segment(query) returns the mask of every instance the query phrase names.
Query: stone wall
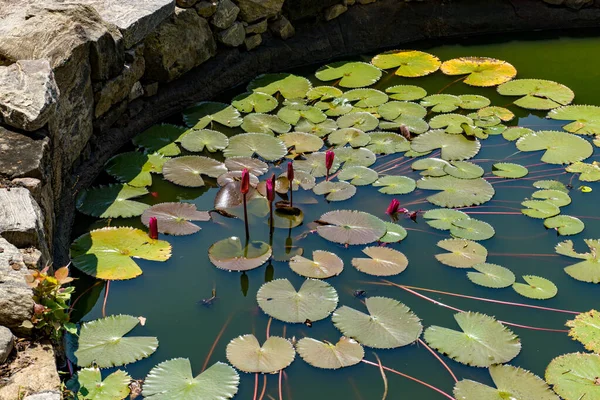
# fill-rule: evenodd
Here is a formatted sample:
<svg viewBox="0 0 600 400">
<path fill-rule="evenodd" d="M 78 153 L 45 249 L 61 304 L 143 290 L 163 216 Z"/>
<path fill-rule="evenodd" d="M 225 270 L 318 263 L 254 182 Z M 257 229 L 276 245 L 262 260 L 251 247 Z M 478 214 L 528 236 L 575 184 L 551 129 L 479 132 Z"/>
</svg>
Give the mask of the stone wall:
<svg viewBox="0 0 600 400">
<path fill-rule="evenodd" d="M 54 261 L 58 266 L 67 263 L 76 194 L 91 183 L 107 159 L 138 132 L 198 101 L 206 100 L 261 73 L 283 70 L 339 57 L 396 46 L 417 40 L 478 34 L 600 26 L 600 0 L 445 0 L 404 1 L 399 0 L 19 0 L 0 0 L 0 361 L 13 342 L 2 325 L 21 335 L 29 333 L 20 327 L 22 321 L 32 316 L 31 292 L 22 280 L 26 270 Z M 11 399 L 15 387 L 22 384 L 20 376 L 0 377 L 0 398 Z M 28 393 L 58 389 L 54 374 L 46 386 L 25 388 Z"/>
</svg>

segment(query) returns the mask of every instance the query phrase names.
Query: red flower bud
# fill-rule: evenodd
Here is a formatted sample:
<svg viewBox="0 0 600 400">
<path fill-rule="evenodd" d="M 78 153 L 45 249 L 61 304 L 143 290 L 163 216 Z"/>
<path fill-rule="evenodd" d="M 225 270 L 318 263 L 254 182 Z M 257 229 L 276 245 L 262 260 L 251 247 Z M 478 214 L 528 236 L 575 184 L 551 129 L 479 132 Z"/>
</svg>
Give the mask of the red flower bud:
<svg viewBox="0 0 600 400">
<path fill-rule="evenodd" d="M 325 160 L 325 164 L 326 168 L 328 171 L 332 168 L 334 159 L 335 158 L 335 154 L 333 151 L 329 150 L 327 152 L 326 150 Z"/>
<path fill-rule="evenodd" d="M 155 217 L 150 217 L 149 222 L 149 237 L 152 239 L 158 239 L 158 227 L 157 218 Z"/>
<path fill-rule="evenodd" d="M 398 211 L 400 204 L 398 200 L 393 198 L 387 208 L 386 213 L 387 214 L 391 216 L 396 214 Z"/>
<path fill-rule="evenodd" d="M 271 178 L 266 181 L 266 190 L 267 198 L 269 202 L 273 202 L 275 198 L 275 175 L 273 174 Z"/>
<path fill-rule="evenodd" d="M 250 184 L 249 172 L 247 168 L 243 168 L 245 169 L 242 171 L 241 182 L 241 189 L 240 189 L 242 194 L 246 194 L 249 192 Z"/>
<path fill-rule="evenodd" d="M 290 161 L 287 165 L 287 178 L 291 184 L 294 179 L 294 172 L 293 163 L 291 162 Z"/>
</svg>

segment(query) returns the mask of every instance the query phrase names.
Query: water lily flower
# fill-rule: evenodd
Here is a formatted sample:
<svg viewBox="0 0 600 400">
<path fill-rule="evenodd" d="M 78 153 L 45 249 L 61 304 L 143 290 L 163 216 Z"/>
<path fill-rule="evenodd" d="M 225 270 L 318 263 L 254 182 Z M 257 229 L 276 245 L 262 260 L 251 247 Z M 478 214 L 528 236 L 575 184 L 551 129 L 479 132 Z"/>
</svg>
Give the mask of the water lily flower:
<svg viewBox="0 0 600 400">
<path fill-rule="evenodd" d="M 245 195 L 249 192 L 250 184 L 249 172 L 247 168 L 243 168 L 245 169 L 242 171 L 241 182 L 241 193 Z"/>
<path fill-rule="evenodd" d="M 325 160 L 325 164 L 327 172 L 326 173 L 326 179 L 328 182 L 329 177 L 329 173 L 331 168 L 332 168 L 334 159 L 335 158 L 335 154 L 332 150 L 328 150 L 327 152 L 326 150 Z"/>
<path fill-rule="evenodd" d="M 155 217 L 150 217 L 149 222 L 149 237 L 154 240 L 158 239 L 158 227 L 157 218 Z"/>
<path fill-rule="evenodd" d="M 391 216 L 397 214 L 399 209 L 400 203 L 397 199 L 392 199 L 390 203 L 387 208 L 386 213 L 387 214 Z"/>
</svg>

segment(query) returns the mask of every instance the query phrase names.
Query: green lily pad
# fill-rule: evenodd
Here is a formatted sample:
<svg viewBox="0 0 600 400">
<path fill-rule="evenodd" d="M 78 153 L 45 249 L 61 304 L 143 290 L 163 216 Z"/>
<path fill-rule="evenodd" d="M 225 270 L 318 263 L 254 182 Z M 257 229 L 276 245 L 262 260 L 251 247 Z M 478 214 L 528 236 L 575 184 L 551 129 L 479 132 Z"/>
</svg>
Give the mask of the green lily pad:
<svg viewBox="0 0 600 400">
<path fill-rule="evenodd" d="M 451 176 L 462 179 L 472 179 L 479 178 L 483 176 L 484 172 L 483 168 L 473 163 L 465 161 L 453 161 L 448 164 L 446 164 L 443 168 L 446 173 Z"/>
<path fill-rule="evenodd" d="M 447 75 L 467 75 L 463 81 L 468 85 L 482 87 L 487 87 L 499 85 L 512 79 L 516 76 L 517 72 L 513 65 L 505 61 L 486 57 L 461 57 L 446 61 L 441 66 L 441 71 Z"/>
<path fill-rule="evenodd" d="M 378 112 L 381 117 L 387 120 L 392 121 L 396 120 L 399 116 L 408 116 L 416 118 L 424 118 L 427 114 L 427 110 L 423 106 L 416 103 L 401 101 L 393 101 L 380 105 L 378 108 Z"/>
<path fill-rule="evenodd" d="M 339 148 L 334 150 L 336 159 L 344 163 L 344 168 L 355 166 L 363 166 L 368 167 L 372 165 L 376 162 L 376 158 L 375 154 L 366 148 Z"/>
<path fill-rule="evenodd" d="M 567 321 L 566 326 L 570 328 L 569 332 L 569 336 L 583 344 L 587 350 L 591 351 L 597 354 L 600 352 L 600 313 L 593 309 L 590 311 L 576 315 L 575 319 Z"/>
<path fill-rule="evenodd" d="M 379 68 L 384 69 L 397 68 L 394 75 L 405 77 L 420 77 L 428 75 L 438 70 L 441 64 L 439 58 L 434 55 L 420 51 L 412 50 L 393 50 L 388 52 L 377 55 L 371 60 L 372 64 Z"/>
<path fill-rule="evenodd" d="M 181 151 L 175 142 L 186 132 L 185 128 L 170 124 L 161 124 L 159 125 L 155 125 L 138 135 L 134 137 L 132 141 L 134 145 L 144 148 L 148 153 L 158 153 L 164 156 L 174 156 L 179 155 Z"/>
<path fill-rule="evenodd" d="M 416 134 L 420 134 L 425 132 L 429 129 L 429 125 L 424 119 L 406 115 L 404 115 L 399 117 L 392 121 L 386 121 L 382 120 L 379 124 L 379 128 L 384 130 L 389 129 L 397 129 L 404 125 L 411 133 Z"/>
<path fill-rule="evenodd" d="M 316 178 L 322 177 L 326 176 L 327 169 L 326 171 L 325 159 L 326 153 L 324 152 L 316 152 L 311 154 L 305 155 L 305 160 L 298 160 L 294 161 L 295 170 L 304 172 Z M 342 163 L 340 159 L 336 155 L 329 173 L 333 173 L 338 170 Z"/>
<path fill-rule="evenodd" d="M 447 356 L 460 363 L 476 367 L 488 367 L 492 365 L 505 363 L 516 357 L 521 349 L 521 342 L 514 333 L 492 317 L 474 312 L 462 312 L 454 315 L 456 321 L 462 330 L 462 332 L 438 326 L 431 326 L 425 330 L 424 338 L 429 345 Z"/>
<path fill-rule="evenodd" d="M 311 338 L 306 337 L 299 340 L 296 346 L 298 354 L 311 366 L 324 369 L 337 369 L 351 366 L 360 363 L 364 356 L 364 349 L 357 341 L 342 336 L 339 341 L 335 344 L 326 341 L 324 342 Z"/>
<path fill-rule="evenodd" d="M 141 221 L 145 226 L 149 226 L 149 221 L 151 217 L 157 218 L 157 226 L 159 232 L 174 235 L 188 235 L 198 232 L 201 228 L 189 221 L 210 221 L 210 214 L 205 211 L 198 211 L 195 205 L 190 203 L 168 202 L 157 204 L 145 210 L 141 217 Z"/>
<path fill-rule="evenodd" d="M 463 219 L 468 219 L 469 217 L 467 214 L 461 211 L 450 209 L 442 208 L 440 209 L 435 209 L 426 211 L 423 215 L 423 217 L 426 221 L 428 225 L 436 229 L 443 230 L 449 230 L 453 227 L 452 222 Z"/>
<path fill-rule="evenodd" d="M 176 358 L 162 362 L 154 367 L 149 373 L 144 382 L 143 389 L 143 395 L 145 399 L 154 400 L 181 400 L 214 399 L 223 400 L 233 398 L 237 392 L 240 380 L 237 372 L 230 366 L 221 362 L 217 362 L 197 376 L 193 378 L 190 360 L 182 358 Z"/>
<path fill-rule="evenodd" d="M 373 65 L 362 62 L 353 62 L 344 61 L 340 62 L 335 62 L 321 67 L 315 74 L 316 78 L 322 81 L 326 81 L 339 80 L 339 86 L 347 88 L 357 88 L 369 86 L 375 83 L 380 79 L 382 74 L 381 70 L 373 66 Z"/>
<path fill-rule="evenodd" d="M 245 169 L 248 169 L 249 173 L 258 177 L 262 175 L 268 171 L 268 165 L 264 162 L 255 158 L 249 157 L 230 157 L 225 160 L 224 164 L 229 171 L 237 171 L 241 172 Z"/>
<path fill-rule="evenodd" d="M 538 200 L 526 200 L 520 204 L 527 208 L 521 210 L 522 213 L 532 218 L 544 219 L 558 215 L 560 211 L 559 207 L 549 202 Z"/>
<path fill-rule="evenodd" d="M 507 126 L 502 124 L 497 124 L 499 125 L 488 127 L 483 129 L 485 135 L 490 135 L 494 136 L 497 135 L 501 135 L 507 128 Z"/>
<path fill-rule="evenodd" d="M 210 152 L 214 152 L 223 150 L 229 145 L 229 138 L 222 133 L 214 130 L 206 129 L 199 130 L 192 130 L 181 139 L 181 145 L 187 150 L 193 152 L 201 152 L 205 149 Z"/>
<path fill-rule="evenodd" d="M 126 398 L 130 393 L 129 385 L 131 381 L 131 377 L 124 371 L 118 370 L 114 372 L 102 380 L 100 369 L 96 368 L 84 368 L 77 373 L 77 377 L 79 388 L 77 395 L 78 399 L 95 400 L 121 400 Z"/>
<path fill-rule="evenodd" d="M 224 103 L 212 102 L 201 102 L 187 109 L 183 113 L 183 119 L 187 126 L 192 127 L 199 130 L 211 125 L 215 122 L 228 127 L 236 127 L 242 125 L 242 119 L 239 111 L 230 105 Z"/>
<path fill-rule="evenodd" d="M 295 153 L 305 153 L 314 152 L 319 150 L 323 147 L 324 143 L 322 139 L 317 136 L 311 134 L 300 132 L 289 132 L 281 135 L 277 138 L 283 141 L 287 148 L 293 148 Z"/>
<path fill-rule="evenodd" d="M 303 171 L 295 170 L 294 176 L 294 180 L 292 182 L 292 190 L 295 191 L 299 190 L 301 188 L 305 190 L 310 190 L 316 185 L 316 181 L 315 177 Z M 279 177 L 287 177 L 286 172 Z"/>
<path fill-rule="evenodd" d="M 231 183 L 240 182 L 242 177 L 243 171 L 230 171 L 221 175 L 217 179 L 217 185 L 222 187 L 227 185 Z M 254 188 L 259 185 L 259 178 L 249 172 L 249 180 L 250 186 Z"/>
<path fill-rule="evenodd" d="M 337 178 L 341 181 L 350 181 L 351 184 L 357 186 L 369 185 L 376 181 L 378 177 L 377 171 L 371 169 L 366 167 L 360 166 L 351 166 L 353 167 L 343 168 L 339 173 Z"/>
<path fill-rule="evenodd" d="M 507 178 L 521 178 L 527 175 L 529 172 L 527 168 L 521 165 L 512 163 L 496 163 L 492 165 L 492 174 L 496 176 Z"/>
<path fill-rule="evenodd" d="M 455 160 L 464 160 L 472 158 L 477 155 L 481 147 L 479 140 L 462 135 L 447 133 L 442 130 L 432 130 L 415 138 L 411 143 L 411 147 L 414 151 L 421 152 L 430 151 L 436 149 L 441 149 L 441 158 L 448 161 Z"/>
<path fill-rule="evenodd" d="M 343 98 L 338 98 L 331 101 L 320 101 L 315 103 L 315 107 L 324 112 L 326 116 L 334 117 L 344 115 L 351 112 L 353 108 L 352 104 Z"/>
<path fill-rule="evenodd" d="M 509 269 L 496 264 L 484 263 L 476 264 L 472 268 L 479 272 L 467 272 L 467 276 L 470 281 L 480 286 L 491 288 L 505 288 L 515 284 L 515 275 Z"/>
<path fill-rule="evenodd" d="M 241 112 L 248 113 L 256 112 L 257 113 L 267 113 L 275 109 L 279 104 L 277 99 L 268 94 L 257 91 L 252 92 L 246 92 L 237 96 L 232 100 L 231 105 Z"/>
<path fill-rule="evenodd" d="M 423 329 L 419 318 L 405 305 L 393 299 L 384 297 L 370 297 L 365 300 L 365 305 L 369 313 L 367 314 L 346 306 L 341 307 L 333 313 L 332 320 L 335 326 L 347 337 L 355 339 L 365 346 L 382 349 L 402 347 L 415 342 L 419 337 Z"/>
<path fill-rule="evenodd" d="M 247 133 L 245 134 L 239 134 L 231 137 L 229 145 L 224 151 L 224 155 L 226 158 L 243 156 L 250 157 L 257 155 L 268 161 L 275 161 L 284 157 L 287 153 L 287 148 L 281 140 L 263 133 Z"/>
<path fill-rule="evenodd" d="M 320 123 L 315 124 L 305 119 L 301 119 L 296 125 L 294 129 L 296 131 L 309 133 L 315 135 L 319 137 L 323 137 L 332 132 L 338 129 L 337 123 L 330 119 L 328 119 Z"/>
<path fill-rule="evenodd" d="M 261 133 L 273 136 L 277 133 L 285 133 L 291 131 L 291 124 L 280 119 L 279 116 L 267 114 L 253 113 L 245 116 L 241 127 L 245 132 L 256 133 Z"/>
<path fill-rule="evenodd" d="M 208 253 L 210 261 L 218 268 L 230 271 L 245 271 L 260 267 L 271 258 L 272 251 L 271 247 L 266 243 L 258 241 L 250 241 L 247 246 L 243 246 L 240 238 L 234 236 L 219 241 L 215 243 L 209 248 Z"/>
<path fill-rule="evenodd" d="M 118 180 L 131 186 L 136 187 L 143 187 L 152 185 L 152 178 L 151 173 L 162 173 L 163 164 L 169 159 L 158 153 L 152 154 L 145 154 L 138 152 L 125 152 L 117 155 L 108 160 L 106 167 L 106 171 Z"/>
<path fill-rule="evenodd" d="M 540 180 L 533 183 L 533 187 L 540 189 L 547 189 L 558 190 L 567 193 L 569 192 L 569 190 L 562 182 L 554 180 Z"/>
<path fill-rule="evenodd" d="M 335 309 L 338 303 L 338 296 L 336 290 L 330 285 L 324 281 L 312 279 L 307 279 L 297 292 L 288 279 L 277 279 L 266 283 L 261 286 L 257 293 L 257 298 L 258 304 L 263 311 L 270 316 L 279 320 L 290 323 L 304 323 L 307 319 L 311 321 L 318 321 L 328 317 Z"/>
<path fill-rule="evenodd" d="M 376 129 L 379 123 L 378 119 L 370 113 L 366 112 L 358 112 L 346 114 L 338 118 L 336 122 L 339 128 L 355 128 L 365 132 L 370 131 Z"/>
<path fill-rule="evenodd" d="M 513 289 L 521 295 L 528 298 L 542 300 L 552 298 L 557 294 L 558 290 L 555 284 L 549 280 L 538 276 L 528 275 L 524 275 L 523 278 L 527 283 L 526 284 L 517 282 L 512 285 Z"/>
<path fill-rule="evenodd" d="M 440 192 L 426 198 L 431 203 L 440 207 L 455 208 L 482 204 L 492 199 L 495 193 L 494 188 L 484 178 L 468 179 L 461 179 L 450 176 L 444 176 L 440 177 L 425 177 L 417 181 L 417 188 L 428 190 L 439 190 Z"/>
<path fill-rule="evenodd" d="M 395 243 L 399 242 L 403 240 L 407 237 L 408 233 L 405 228 L 398 224 L 391 222 L 385 222 L 386 227 L 387 231 L 385 235 L 379 239 L 380 242 L 385 243 Z"/>
<path fill-rule="evenodd" d="M 459 108 L 461 100 L 458 96 L 446 94 L 434 94 L 425 97 L 421 100 L 420 105 L 427 107 L 433 107 L 430 109 L 434 112 L 441 113 L 451 112 Z"/>
<path fill-rule="evenodd" d="M 473 120 L 466 116 L 459 114 L 439 114 L 441 115 L 434 116 L 429 122 L 430 127 L 434 129 L 444 128 L 443 130 L 448 133 L 459 134 L 464 131 L 462 125 L 464 124 L 469 125 L 473 125 Z"/>
<path fill-rule="evenodd" d="M 437 246 L 449 252 L 447 253 L 438 254 L 434 256 L 438 261 L 446 265 L 457 268 L 471 268 L 475 265 L 480 264 L 485 262 L 488 254 L 487 249 L 479 243 L 464 239 L 445 239 L 437 243 Z"/>
<path fill-rule="evenodd" d="M 544 110 L 548 110 L 569 104 L 574 99 L 574 92 L 566 86 L 552 81 L 537 79 L 517 79 L 500 85 L 497 90 L 499 94 L 509 96 L 524 96 L 514 101 L 514 104 L 525 109 Z"/>
<path fill-rule="evenodd" d="M 557 120 L 571 120 L 572 122 L 564 126 L 563 129 L 569 132 L 584 135 L 596 135 L 600 134 L 600 107 L 587 105 L 569 105 L 551 110 L 546 117 Z"/>
<path fill-rule="evenodd" d="M 600 180 L 600 165 L 596 160 L 590 164 L 579 162 L 569 165 L 566 169 L 567 172 L 580 173 L 579 180 L 586 182 L 595 182 Z"/>
<path fill-rule="evenodd" d="M 312 86 L 309 80 L 303 77 L 287 73 L 272 73 L 260 75 L 250 82 L 247 87 L 248 91 L 260 92 L 272 95 L 279 93 L 286 99 L 304 98 Z"/>
<path fill-rule="evenodd" d="M 370 107 L 376 107 L 387 102 L 388 100 L 388 95 L 378 90 L 374 89 L 354 89 L 344 93 L 340 98 L 341 98 L 349 102 L 353 103 L 355 107 L 367 108 Z"/>
<path fill-rule="evenodd" d="M 544 226 L 549 229 L 555 229 L 559 235 L 567 236 L 568 235 L 575 235 L 583 231 L 585 227 L 584 223 L 579 219 L 575 217 L 564 215 L 560 215 L 551 217 L 544 220 Z"/>
<path fill-rule="evenodd" d="M 368 144 L 371 138 L 368 134 L 364 133 L 362 130 L 354 128 L 343 128 L 333 132 L 329 135 L 327 139 L 330 144 L 339 147 L 343 147 L 348 144 L 353 147 L 362 147 Z"/>
<path fill-rule="evenodd" d="M 315 250 L 313 253 L 313 261 L 300 255 L 296 255 L 290 259 L 289 264 L 290 268 L 295 272 L 300 275 L 307 278 L 324 279 L 339 275 L 343 270 L 343 260 L 335 254 L 331 252 L 320 250 Z"/>
<path fill-rule="evenodd" d="M 130 199 L 142 196 L 148 193 L 147 189 L 143 187 L 138 188 L 130 186 L 126 184 L 110 184 L 112 185 L 94 187 L 83 190 L 78 196 L 76 202 L 76 207 L 81 213 L 95 217 L 106 218 L 115 218 L 122 217 L 126 218 L 140 215 L 150 206 Z"/>
<path fill-rule="evenodd" d="M 378 178 L 373 184 L 374 187 L 382 187 L 379 192 L 387 194 L 406 194 L 410 193 L 414 191 L 416 187 L 416 182 L 412 178 L 404 176 L 398 176 L 389 175 Z"/>
<path fill-rule="evenodd" d="M 340 89 L 330 86 L 317 86 L 319 87 L 314 87 L 308 91 L 307 95 L 306 95 L 309 100 L 319 100 L 323 101 L 332 100 L 341 97 L 343 93 Z"/>
<path fill-rule="evenodd" d="M 481 109 L 490 105 L 491 101 L 486 97 L 479 95 L 466 94 L 464 95 L 459 95 L 461 102 L 459 106 L 463 109 L 472 110 L 476 110 Z"/>
<path fill-rule="evenodd" d="M 204 186 L 205 182 L 200 175 L 204 175 L 215 178 L 228 171 L 224 164 L 208 157 L 200 156 L 180 156 L 182 157 L 173 158 L 166 162 L 163 168 L 163 175 L 165 179 L 178 185 L 188 187 L 199 187 Z"/>
<path fill-rule="evenodd" d="M 366 244 L 376 241 L 384 235 L 387 229 L 385 223 L 380 219 L 366 212 L 345 210 L 336 210 L 323 214 L 318 220 L 325 224 L 317 226 L 317 233 L 322 237 L 332 242 L 351 245 Z"/>
<path fill-rule="evenodd" d="M 477 241 L 489 239 L 494 236 L 495 232 L 494 228 L 489 224 L 483 221 L 470 218 L 463 218 L 452 221 L 450 229 L 450 233 L 455 237 Z"/>
<path fill-rule="evenodd" d="M 450 166 L 450 162 L 437 158 L 434 157 L 430 158 L 426 158 L 417 160 L 410 165 L 413 170 L 421 171 L 419 175 L 425 176 L 429 176 L 438 177 L 448 175 L 446 171 L 446 166 Z"/>
<path fill-rule="evenodd" d="M 510 127 L 508 128 L 501 133 L 505 140 L 514 141 L 522 137 L 534 132 L 533 130 L 528 128 L 522 127 Z"/>
<path fill-rule="evenodd" d="M 569 353 L 554 358 L 547 367 L 545 375 L 546 382 L 551 385 L 556 393 L 566 400 L 596 400 L 600 399 L 600 387 L 597 383 L 600 375 L 600 356 L 595 354 Z"/>
<path fill-rule="evenodd" d="M 496 126 L 501 123 L 501 119 L 495 115 L 483 116 L 480 115 L 476 112 L 473 112 L 466 115 L 473 120 L 473 125 L 484 128 Z"/>
<path fill-rule="evenodd" d="M 583 160 L 589 157 L 593 152 L 593 147 L 589 142 L 582 138 L 565 132 L 555 131 L 539 131 L 527 135 L 520 138 L 516 143 L 518 149 L 522 151 L 531 151 L 546 150 L 541 159 L 541 161 L 551 164 L 568 164 Z"/>
<path fill-rule="evenodd" d="M 395 100 L 406 101 L 412 101 L 421 99 L 427 95 L 427 91 L 423 88 L 418 86 L 410 85 L 395 85 L 385 89 L 385 92 L 388 93 L 390 98 Z"/>
<path fill-rule="evenodd" d="M 532 198 L 545 201 L 554 205 L 558 207 L 562 207 L 570 204 L 572 200 L 568 194 L 562 191 L 558 190 L 548 189 L 538 190 L 532 194 Z"/>
<path fill-rule="evenodd" d="M 326 199 L 329 201 L 343 201 L 348 199 L 352 197 L 356 194 L 356 187 L 350 183 L 342 181 L 340 182 L 323 181 L 313 187 L 313 192 L 318 195 L 323 195 L 327 194 Z"/>
<path fill-rule="evenodd" d="M 294 361 L 295 355 L 295 351 L 293 346 L 290 341 L 281 337 L 271 336 L 265 341 L 262 348 L 254 335 L 247 334 L 234 339 L 227 345 L 226 352 L 227 358 L 232 365 L 243 372 L 252 373 L 275 373 L 288 367 Z"/>
<path fill-rule="evenodd" d="M 369 144 L 365 147 L 376 154 L 392 154 L 405 151 L 410 150 L 410 142 L 401 135 L 391 132 L 376 131 L 378 132 L 369 132 L 370 139 Z"/>
<path fill-rule="evenodd" d="M 397 275 L 404 271 L 407 267 L 409 262 L 404 254 L 396 250 L 386 247 L 375 246 L 371 247 L 367 247 L 361 251 L 370 258 L 352 258 L 352 265 L 359 271 L 370 275 L 381 276 L 390 276 Z"/>
<path fill-rule="evenodd" d="M 283 121 L 289 124 L 293 125 L 297 125 L 300 120 L 304 119 L 316 124 L 323 122 L 327 119 L 327 115 L 318 108 L 313 106 L 285 106 L 278 111 L 277 116 L 279 118 Z"/>
<path fill-rule="evenodd" d="M 587 253 L 579 253 L 575 252 L 572 240 L 563 241 L 554 248 L 558 254 L 564 255 L 569 257 L 584 260 L 568 266 L 564 269 L 567 274 L 577 280 L 585 282 L 596 283 L 600 283 L 600 240 L 588 239 L 583 240 L 591 251 Z"/>
<path fill-rule="evenodd" d="M 513 112 L 506 108 L 497 106 L 490 106 L 479 109 L 476 114 L 480 117 L 489 117 L 493 116 L 498 118 L 502 121 L 506 122 L 512 120 L 515 116 Z"/>
<path fill-rule="evenodd" d="M 158 341 L 156 337 L 123 337 L 136 327 L 140 322 L 139 318 L 128 315 L 114 315 L 108 317 L 83 323 L 78 338 L 78 347 L 74 354 L 77 364 L 82 367 L 87 367 L 95 365 L 101 368 L 107 368 L 125 365 L 139 360 L 148 357 L 155 352 L 158 346 Z"/>
</svg>

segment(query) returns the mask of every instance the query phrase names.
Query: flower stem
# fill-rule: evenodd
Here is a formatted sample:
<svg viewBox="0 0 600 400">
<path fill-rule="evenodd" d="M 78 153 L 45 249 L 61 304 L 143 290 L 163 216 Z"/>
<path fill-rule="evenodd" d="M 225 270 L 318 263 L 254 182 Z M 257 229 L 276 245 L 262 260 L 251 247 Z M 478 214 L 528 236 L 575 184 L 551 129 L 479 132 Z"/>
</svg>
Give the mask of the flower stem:
<svg viewBox="0 0 600 400">
<path fill-rule="evenodd" d="M 418 342 L 426 348 L 443 366 L 450 374 L 453 379 L 456 382 L 454 383 L 459 382 L 457 378 L 450 368 L 437 353 L 426 344 L 423 340 L 419 338 Z"/>
<path fill-rule="evenodd" d="M 107 280 L 105 290 L 104 301 L 103 299 L 102 313 L 103 317 L 106 317 L 106 308 L 108 296 L 110 288 L 110 280 Z"/>
<path fill-rule="evenodd" d="M 206 357 L 203 365 L 201 371 L 202 372 L 207 368 L 208 364 L 217 344 L 224 333 L 234 314 L 233 312 L 228 318 L 222 327 L 215 339 Z"/>
<path fill-rule="evenodd" d="M 243 195 L 244 221 L 245 225 L 246 245 L 246 248 L 249 240 L 249 227 L 248 222 L 247 203 L 247 197 L 245 193 Z"/>
</svg>

